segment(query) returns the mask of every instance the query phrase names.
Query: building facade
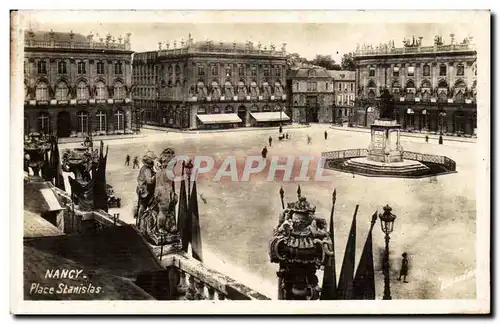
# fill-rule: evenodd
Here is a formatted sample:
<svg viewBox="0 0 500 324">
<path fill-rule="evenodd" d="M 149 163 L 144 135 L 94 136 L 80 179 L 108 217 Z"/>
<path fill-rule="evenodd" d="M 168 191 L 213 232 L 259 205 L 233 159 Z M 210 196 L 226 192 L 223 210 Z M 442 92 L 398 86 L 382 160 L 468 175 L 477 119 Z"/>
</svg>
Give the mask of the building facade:
<svg viewBox="0 0 500 324">
<path fill-rule="evenodd" d="M 133 118 L 131 96 L 132 85 L 131 74 L 131 66 L 130 33 L 124 38 L 115 39 L 109 35 L 94 41 L 94 35 L 85 36 L 80 34 L 68 33 L 27 31 L 25 34 L 24 53 L 24 130 L 25 134 L 34 132 L 52 134 L 60 137 L 132 133 Z"/>
<path fill-rule="evenodd" d="M 357 74 L 353 71 L 328 71 L 334 82 L 333 86 L 335 94 L 335 101 L 333 113 L 334 113 L 333 118 L 334 123 L 342 124 L 345 123 L 352 123 L 352 117 L 354 113 L 356 95 L 355 75 Z"/>
<path fill-rule="evenodd" d="M 360 125 L 369 126 L 377 116 L 378 112 L 376 103 L 382 91 L 387 88 L 393 96 L 395 103 L 394 117 L 406 130 L 419 131 L 441 132 L 451 134 L 474 135 L 477 125 L 476 84 L 477 66 L 476 60 L 477 54 L 469 37 L 461 42 L 456 42 L 452 33 L 450 44 L 444 44 L 441 36 L 436 36 L 432 46 L 422 46 L 422 37 L 403 41 L 404 47 L 396 48 L 393 43 L 383 44 L 374 49 L 371 45 L 358 48 L 355 54 L 357 92 L 358 96 L 356 114 L 356 122 Z"/>
<path fill-rule="evenodd" d="M 334 82 L 333 78 L 325 68 L 314 66 L 304 66 L 290 69 L 288 75 L 288 86 L 287 88 L 290 93 L 288 103 L 292 110 L 292 118 L 293 122 L 304 123 L 318 122 L 323 123 L 330 123 L 334 114 Z"/>
<path fill-rule="evenodd" d="M 234 43 L 196 42 L 189 36 L 187 41 L 161 44 L 158 51 L 134 54 L 133 67 L 133 78 L 136 85 L 133 97 L 140 107 L 145 122 L 170 127 L 184 129 L 242 127 L 276 124 L 288 121 L 289 117 L 285 111 L 286 96 L 285 89 L 286 67 L 286 56 L 285 43 L 279 51 L 272 45 L 268 48 L 248 42 L 244 44 Z"/>
</svg>

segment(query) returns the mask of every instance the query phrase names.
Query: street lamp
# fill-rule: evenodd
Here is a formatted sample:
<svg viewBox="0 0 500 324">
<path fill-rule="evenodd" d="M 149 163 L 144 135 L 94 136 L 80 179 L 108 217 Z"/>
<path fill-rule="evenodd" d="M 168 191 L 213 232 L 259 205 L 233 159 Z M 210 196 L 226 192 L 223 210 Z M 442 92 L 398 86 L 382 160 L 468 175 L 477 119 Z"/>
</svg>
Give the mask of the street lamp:
<svg viewBox="0 0 500 324">
<path fill-rule="evenodd" d="M 388 204 L 383 209 L 384 211 L 381 215 L 379 212 L 379 217 L 381 221 L 381 227 L 382 231 L 385 235 L 385 250 L 383 262 L 384 284 L 384 291 L 383 300 L 390 300 L 392 299 L 390 291 L 390 285 L 389 262 L 389 247 L 390 233 L 392 233 L 393 229 L 394 222 L 397 216 L 391 213 L 392 209 Z"/>
<path fill-rule="evenodd" d="M 440 125 L 440 129 L 439 144 L 443 144 L 443 131 L 444 117 L 446 117 L 446 113 L 445 111 L 441 109 L 439 113 Z"/>
</svg>

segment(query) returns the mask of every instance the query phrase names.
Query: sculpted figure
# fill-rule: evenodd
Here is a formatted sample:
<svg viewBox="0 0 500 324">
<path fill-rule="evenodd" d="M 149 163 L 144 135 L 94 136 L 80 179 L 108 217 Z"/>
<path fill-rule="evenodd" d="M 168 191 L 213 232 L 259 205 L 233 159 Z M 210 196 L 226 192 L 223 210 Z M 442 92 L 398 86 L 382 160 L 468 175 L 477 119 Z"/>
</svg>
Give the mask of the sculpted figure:
<svg viewBox="0 0 500 324">
<path fill-rule="evenodd" d="M 177 203 L 177 196 L 174 190 L 174 185 L 172 180 L 168 178 L 168 170 L 173 170 L 175 153 L 173 149 L 167 148 L 161 153 L 159 161 L 160 163 L 160 169 L 156 175 L 155 201 L 158 201 L 158 212 L 156 222 L 156 231 L 162 233 L 176 233 L 177 231 L 175 216 L 175 207 Z"/>
</svg>

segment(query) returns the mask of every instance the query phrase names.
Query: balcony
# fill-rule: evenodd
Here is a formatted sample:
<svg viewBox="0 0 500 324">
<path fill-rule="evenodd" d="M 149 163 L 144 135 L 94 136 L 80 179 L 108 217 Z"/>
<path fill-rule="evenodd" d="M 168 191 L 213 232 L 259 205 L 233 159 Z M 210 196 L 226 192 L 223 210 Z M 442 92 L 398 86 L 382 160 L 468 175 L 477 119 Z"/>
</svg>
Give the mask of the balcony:
<svg viewBox="0 0 500 324">
<path fill-rule="evenodd" d="M 130 44 L 124 43 L 100 42 L 91 41 L 85 42 L 58 41 L 48 40 L 50 41 L 33 40 L 27 39 L 24 44 L 25 48 L 36 48 L 59 49 L 88 49 L 111 50 L 126 51 L 130 51 Z"/>
</svg>

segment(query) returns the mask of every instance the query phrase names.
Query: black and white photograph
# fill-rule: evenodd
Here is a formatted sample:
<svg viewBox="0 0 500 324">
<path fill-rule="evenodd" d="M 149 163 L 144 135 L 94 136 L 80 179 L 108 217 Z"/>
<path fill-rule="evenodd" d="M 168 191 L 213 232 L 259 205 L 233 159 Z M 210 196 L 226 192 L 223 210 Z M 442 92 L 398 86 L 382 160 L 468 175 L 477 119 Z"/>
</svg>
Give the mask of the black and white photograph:
<svg viewBox="0 0 500 324">
<path fill-rule="evenodd" d="M 118 11 L 66 11 L 22 10 L 11 12 L 11 195 L 11 242 L 18 253 L 12 260 L 11 312 L 18 314 L 429 314 L 486 314 L 490 312 L 490 11 Z"/>
</svg>

